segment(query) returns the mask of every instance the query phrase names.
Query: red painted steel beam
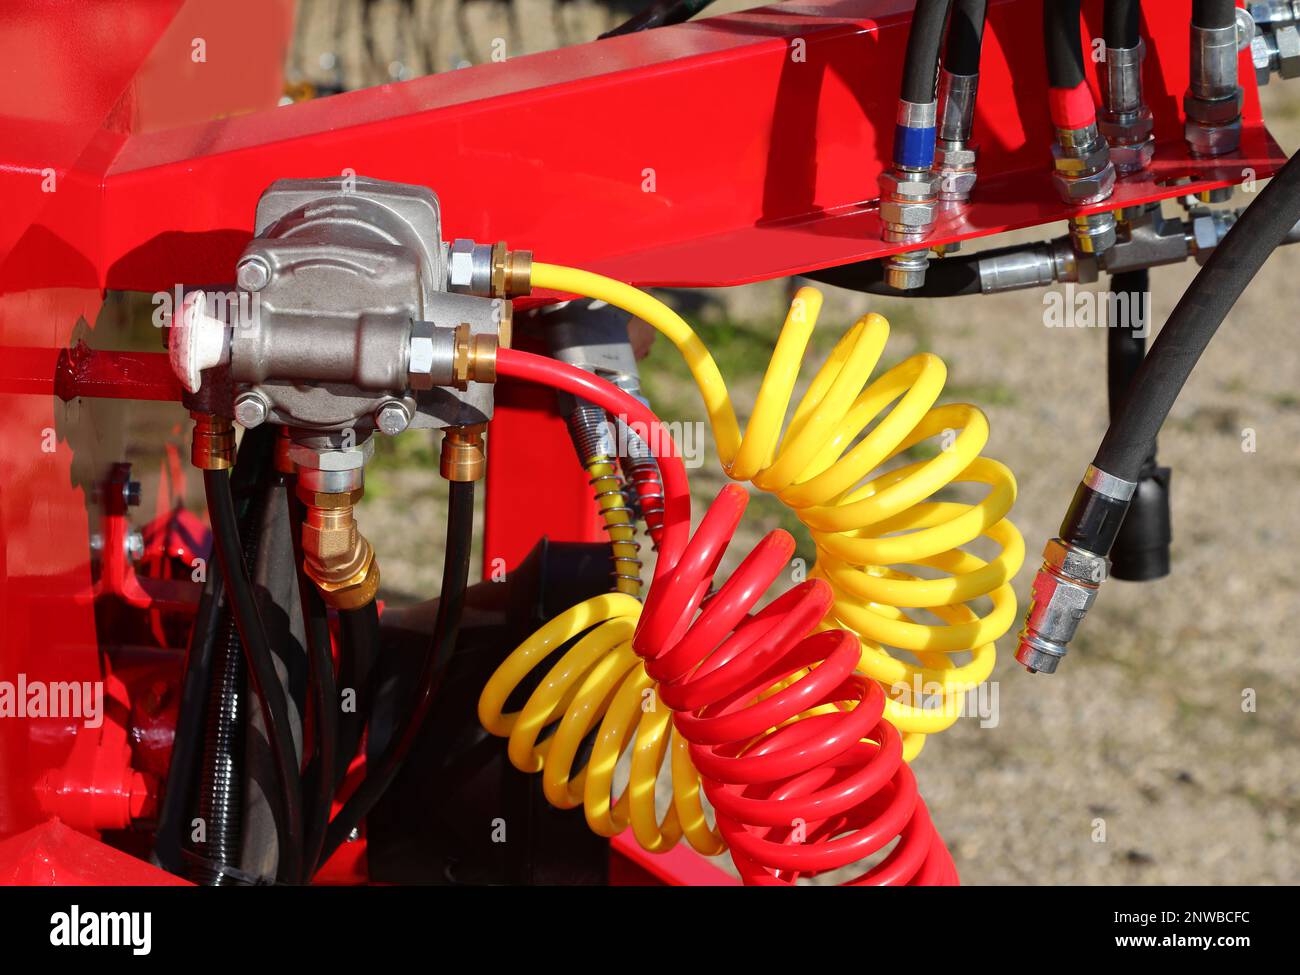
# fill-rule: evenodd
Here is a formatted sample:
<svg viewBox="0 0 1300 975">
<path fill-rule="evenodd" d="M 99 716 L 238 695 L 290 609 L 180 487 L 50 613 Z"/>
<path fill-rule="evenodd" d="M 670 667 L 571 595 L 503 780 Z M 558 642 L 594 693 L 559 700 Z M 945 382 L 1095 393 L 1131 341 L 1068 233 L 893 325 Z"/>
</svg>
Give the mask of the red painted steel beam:
<svg viewBox="0 0 1300 975">
<path fill-rule="evenodd" d="M 730 285 L 883 255 L 898 249 L 881 241 L 873 198 L 888 154 L 911 6 L 906 0 L 815 0 L 792 2 L 179 129 L 136 134 L 126 141 L 103 177 L 99 276 L 111 287 L 152 290 L 224 280 L 249 234 L 256 197 L 276 177 L 356 173 L 432 186 L 443 201 L 446 233 L 534 248 L 541 259 L 592 266 L 643 284 Z M 975 135 L 981 146 L 981 179 L 969 208 L 945 219 L 931 239 L 937 243 L 1063 220 L 1072 212 L 1057 199 L 1049 180 L 1051 132 L 1038 0 L 994 0 L 986 33 Z M 1285 158 L 1262 127 L 1249 58 L 1243 53 L 1244 131 L 1240 153 L 1216 160 L 1190 160 L 1183 142 L 1180 97 L 1187 86 L 1189 1 L 1175 0 L 1145 13 L 1147 96 L 1156 117 L 1157 158 L 1150 173 L 1121 181 L 1109 206 L 1122 206 L 1240 181 L 1246 168 L 1265 177 Z M 1091 34 L 1100 35 L 1101 1 L 1084 4 Z"/>
</svg>

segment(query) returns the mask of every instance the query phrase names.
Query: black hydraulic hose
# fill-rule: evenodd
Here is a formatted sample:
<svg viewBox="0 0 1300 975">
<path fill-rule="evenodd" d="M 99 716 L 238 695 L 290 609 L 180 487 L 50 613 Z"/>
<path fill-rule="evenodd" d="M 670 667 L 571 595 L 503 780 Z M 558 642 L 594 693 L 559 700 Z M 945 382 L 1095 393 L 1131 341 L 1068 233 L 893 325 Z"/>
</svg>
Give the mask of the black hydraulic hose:
<svg viewBox="0 0 1300 975">
<path fill-rule="evenodd" d="M 1155 442 L 1144 462 L 1139 481 L 1110 553 L 1110 577 L 1131 581 L 1148 581 L 1169 575 L 1171 561 L 1172 523 L 1170 499 L 1171 469 L 1157 464 Z M 1148 269 L 1116 273 L 1110 280 L 1110 295 L 1115 307 L 1127 307 L 1128 321 L 1110 321 L 1107 331 L 1107 369 L 1109 410 L 1112 421 L 1121 413 L 1133 379 L 1145 356 L 1149 308 L 1148 304 L 1150 277 Z"/>
<path fill-rule="evenodd" d="M 1192 11 L 1192 24 L 1197 27 L 1209 29 L 1229 27 L 1235 23 L 1236 7 L 1235 0 L 1193 0 Z"/>
<path fill-rule="evenodd" d="M 1181 297 L 1135 375 L 1119 415 L 1111 422 L 1091 465 L 1097 473 L 1089 473 L 1077 488 L 1061 526 L 1060 537 L 1068 544 L 1101 556 L 1109 554 L 1121 529 L 1132 499 L 1105 480 L 1105 476 L 1138 485 L 1147 459 L 1153 454 L 1157 435 L 1190 374 L 1229 311 L 1271 253 L 1283 241 L 1300 216 L 1300 156 L 1293 156 L 1231 227 Z"/>
<path fill-rule="evenodd" d="M 987 0 L 956 0 L 949 22 L 943 60 L 945 70 L 955 75 L 971 75 L 979 73 L 982 38 L 986 16 Z"/>
<path fill-rule="evenodd" d="M 308 655 L 310 693 L 315 715 L 315 749 L 307 777 L 311 784 L 312 801 L 306 808 L 307 827 L 303 863 L 313 865 L 319 857 L 331 813 L 337 781 L 337 759 L 339 700 L 335 674 L 332 643 L 325 603 L 317 587 L 304 570 L 301 531 L 305 518 L 305 508 L 290 484 L 287 493 L 292 537 Z"/>
<path fill-rule="evenodd" d="M 933 102 L 935 95 L 940 53 L 951 0 L 919 0 L 914 10 L 908 38 L 900 98 L 906 101 L 921 104 Z"/>
<path fill-rule="evenodd" d="M 223 580 L 219 563 L 214 562 L 207 567 L 207 575 L 196 613 L 188 647 L 171 757 L 155 835 L 154 862 L 170 872 L 179 874 L 183 871 L 182 849 L 202 746 L 208 690 L 223 610 Z"/>
<path fill-rule="evenodd" d="M 355 688 L 355 711 L 341 716 L 352 720 L 340 724 L 339 741 L 336 757 L 337 781 L 341 781 L 356 755 L 373 710 L 375 695 L 375 669 L 380 645 L 378 607 L 373 601 L 358 609 L 340 610 L 337 615 L 339 632 L 341 676 L 346 665 L 346 681 L 343 685 Z"/>
<path fill-rule="evenodd" d="M 1140 0 L 1106 0 L 1103 17 L 1104 25 L 1103 37 L 1107 48 L 1128 49 L 1137 47 L 1140 41 Z"/>
<path fill-rule="evenodd" d="M 468 581 L 474 518 L 474 482 L 451 482 L 442 588 L 430 647 L 417 683 L 416 695 L 407 717 L 390 742 L 385 753 L 368 771 L 366 777 L 330 824 L 323 851 L 316 867 L 327 861 L 375 805 L 395 779 L 414 745 L 450 663 L 459 633 Z"/>
<path fill-rule="evenodd" d="M 206 470 L 204 474 L 204 484 L 217 558 L 221 565 L 227 593 L 237 623 L 252 686 L 261 707 L 278 779 L 280 815 L 277 819 L 279 854 L 278 876 L 283 882 L 296 883 L 302 879 L 302 793 L 297 754 L 292 735 L 286 698 L 275 667 L 274 658 L 247 565 L 243 559 L 228 470 Z"/>
<path fill-rule="evenodd" d="M 1049 83 L 1053 88 L 1073 89 L 1084 81 L 1084 64 L 1080 25 L 1080 0 L 1044 0 L 1044 43 L 1047 56 Z"/>
<path fill-rule="evenodd" d="M 644 10 L 638 13 L 622 24 L 598 36 L 600 40 L 607 38 L 685 22 L 710 5 L 714 0 L 658 0 Z"/>
<path fill-rule="evenodd" d="M 235 615 L 227 604 L 220 623 L 221 636 L 215 651 L 208 700 L 203 764 L 198 797 L 198 815 L 203 825 L 202 840 L 194 845 L 200 860 L 191 869 L 191 878 L 204 885 L 221 885 L 230 881 L 231 869 L 239 870 L 243 833 L 243 762 L 245 727 L 244 701 L 246 674 L 242 644 Z M 244 559 L 249 564 L 255 564 L 259 540 L 259 515 L 255 505 L 244 517 L 241 532 Z"/>
<path fill-rule="evenodd" d="M 1094 460 L 1094 466 L 1114 476 L 1134 482 L 1176 398 L 1217 329 L 1273 250 L 1281 244 L 1300 216 L 1300 155 L 1292 157 L 1234 223 L 1181 297 L 1136 374 L 1122 413 L 1109 427 Z"/>
</svg>

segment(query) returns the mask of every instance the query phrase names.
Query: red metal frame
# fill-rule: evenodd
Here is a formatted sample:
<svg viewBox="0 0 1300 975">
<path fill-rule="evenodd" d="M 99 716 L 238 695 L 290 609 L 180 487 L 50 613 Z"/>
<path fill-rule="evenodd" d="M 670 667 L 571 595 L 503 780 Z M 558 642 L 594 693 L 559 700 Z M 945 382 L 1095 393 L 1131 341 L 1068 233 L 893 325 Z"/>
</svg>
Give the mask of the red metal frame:
<svg viewBox="0 0 1300 975">
<path fill-rule="evenodd" d="M 530 247 L 541 259 L 583 265 L 642 284 L 724 286 L 884 255 L 895 248 L 879 240 L 875 181 L 886 162 L 911 5 L 907 0 L 815 0 L 792 2 L 277 109 L 279 69 L 289 33 L 290 3 L 234 0 L 218 5 L 159 0 L 70 12 L 35 1 L 10 3 L 0 35 L 0 59 L 22 83 L 0 93 L 0 408 L 6 417 L 0 454 L 0 680 L 22 671 L 35 679 L 95 679 L 101 675 L 87 546 L 95 515 L 77 470 L 81 397 L 175 399 L 179 391 L 159 353 L 103 354 L 76 346 L 74 336 L 92 345 L 104 287 L 170 293 L 177 285 L 224 282 L 250 234 L 256 197 L 274 178 L 355 173 L 432 186 L 442 197 L 445 233 Z M 990 5 L 976 126 L 981 176 L 972 205 L 940 222 L 934 244 L 1062 220 L 1068 215 L 1048 181 L 1050 133 L 1037 0 L 995 0 Z M 598 538 L 580 475 L 545 394 L 502 386 L 491 442 L 485 558 L 513 566 L 543 533 L 562 540 Z M 1187 84 L 1187 0 L 1146 12 L 1146 90 L 1157 121 L 1157 157 L 1151 173 L 1120 181 L 1111 207 L 1164 198 L 1270 174 L 1285 157 L 1263 127 L 1248 58 L 1243 54 L 1244 128 L 1241 153 L 1221 160 L 1190 160 L 1183 145 L 1180 97 Z M 73 740 L 67 728 L 0 724 L 0 837 L 30 828 L 42 818 L 31 788 L 48 769 L 63 767 Z M 1085 3 L 1086 26 L 1099 34 L 1101 0 Z M 558 502 L 537 504 L 538 479 L 548 478 Z M 200 38 L 207 59 L 193 59 Z"/>
</svg>

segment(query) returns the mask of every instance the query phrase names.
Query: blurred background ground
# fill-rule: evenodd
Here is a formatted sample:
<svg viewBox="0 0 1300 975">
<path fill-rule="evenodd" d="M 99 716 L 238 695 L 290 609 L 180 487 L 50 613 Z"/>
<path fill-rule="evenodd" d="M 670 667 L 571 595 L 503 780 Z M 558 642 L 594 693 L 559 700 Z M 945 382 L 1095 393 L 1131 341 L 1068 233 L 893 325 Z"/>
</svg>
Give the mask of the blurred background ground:
<svg viewBox="0 0 1300 975">
<path fill-rule="evenodd" d="M 1246 884 L 1300 882 L 1300 659 L 1295 554 L 1300 548 L 1300 367 L 1295 310 L 1300 303 L 1300 249 L 1275 254 L 1229 319 L 1181 397 L 1161 438 L 1160 460 L 1173 467 L 1174 573 L 1149 585 L 1109 582 L 1057 677 L 1029 677 L 1013 662 L 1014 635 L 1002 639 L 997 670 L 999 723 L 984 729 L 971 717 L 931 741 L 914 765 L 926 800 L 967 884 Z M 967 400 L 986 410 L 993 430 L 985 453 L 1007 463 L 1019 478 L 1020 496 L 1012 516 L 1026 538 L 1031 558 L 1015 585 L 1023 607 L 1042 542 L 1054 533 L 1070 494 L 1105 429 L 1104 329 L 1043 327 L 1043 293 L 908 302 L 875 299 L 827 288 L 827 305 L 812 362 L 865 310 L 881 311 L 893 324 L 888 363 L 924 349 L 942 356 L 950 370 L 944 401 Z M 318 0 L 303 3 L 289 73 L 298 81 L 358 87 L 488 60 L 498 38 L 510 56 L 587 40 L 625 18 L 629 11 L 583 0 L 415 0 Z M 387 598 L 400 602 L 437 592 L 444 497 L 429 440 L 411 434 L 383 443 L 360 518 L 382 556 Z M 665 296 L 688 311 L 729 378 L 740 412 L 746 415 L 792 288 L 779 280 L 743 288 Z M 659 341 L 641 370 L 653 404 L 669 419 L 701 419 L 699 400 L 672 348 Z M 1275 82 L 1265 90 L 1266 119 L 1287 152 L 1300 145 L 1300 83 Z M 1153 322 L 1159 327 L 1196 270 L 1192 264 L 1153 271 Z M 775 526 L 794 527 L 806 555 L 808 542 L 779 503 L 756 497 L 738 548 Z M 692 478 L 701 506 L 724 481 L 711 458 Z M 1257 695 L 1256 711 L 1243 711 L 1243 693 Z M 1026 237 L 1054 236 L 1064 229 L 1051 226 Z M 1250 430 L 1257 449 L 1242 450 Z M 719 11 L 747 6 L 730 0 Z"/>
</svg>

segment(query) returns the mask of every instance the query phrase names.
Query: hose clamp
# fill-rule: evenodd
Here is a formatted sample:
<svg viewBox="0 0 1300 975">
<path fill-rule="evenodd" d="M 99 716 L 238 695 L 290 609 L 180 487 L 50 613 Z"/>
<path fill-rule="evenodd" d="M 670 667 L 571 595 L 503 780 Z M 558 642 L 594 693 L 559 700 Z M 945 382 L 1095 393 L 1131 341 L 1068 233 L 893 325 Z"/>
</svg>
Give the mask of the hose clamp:
<svg viewBox="0 0 1300 975">
<path fill-rule="evenodd" d="M 1087 468 L 1083 479 L 1083 484 L 1095 492 L 1117 501 L 1126 502 L 1132 498 L 1138 486 L 1137 482 L 1125 480 L 1102 470 L 1091 464 Z"/>
</svg>

